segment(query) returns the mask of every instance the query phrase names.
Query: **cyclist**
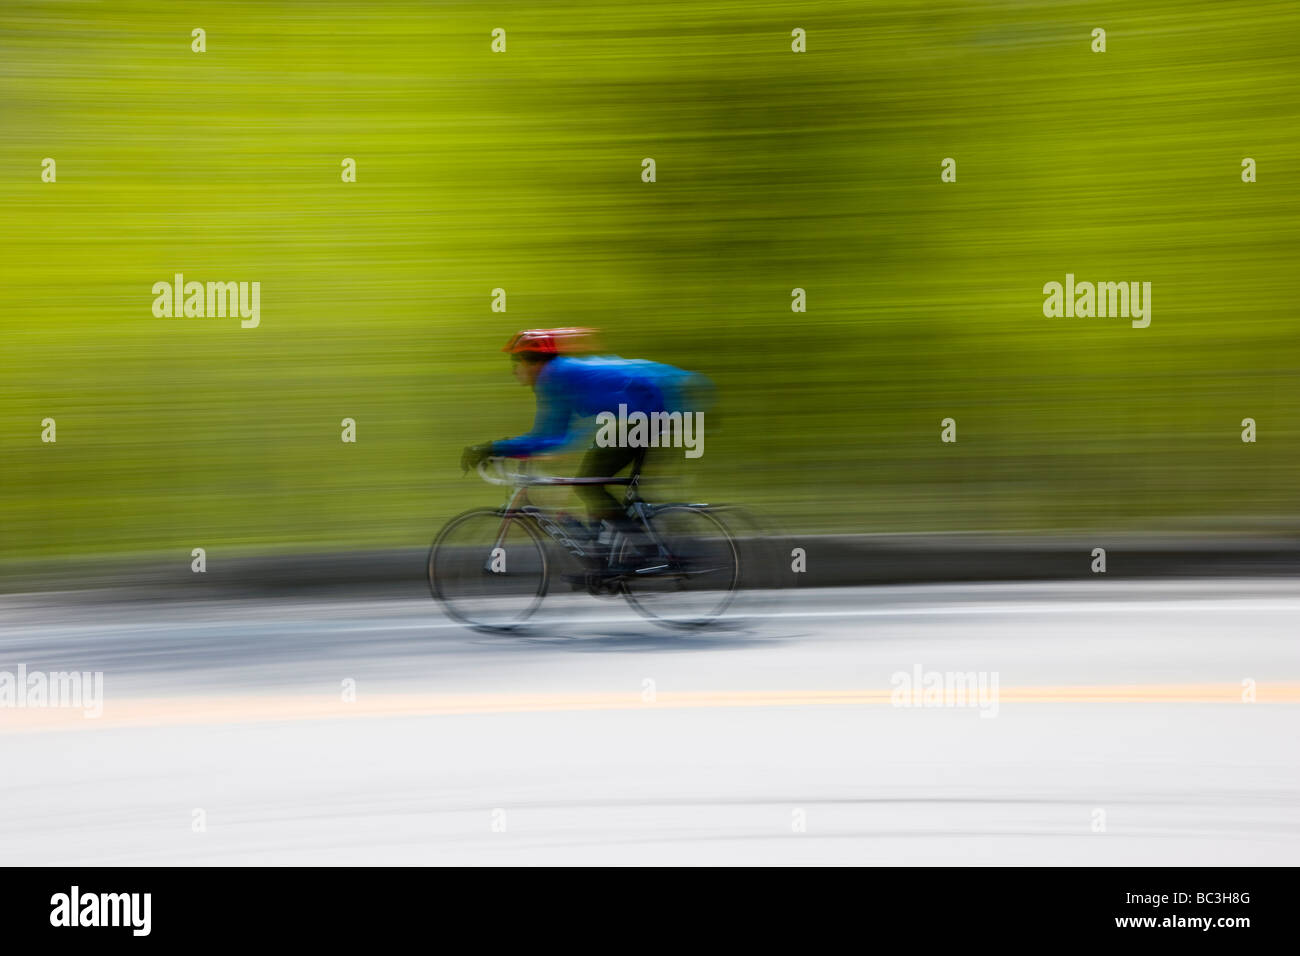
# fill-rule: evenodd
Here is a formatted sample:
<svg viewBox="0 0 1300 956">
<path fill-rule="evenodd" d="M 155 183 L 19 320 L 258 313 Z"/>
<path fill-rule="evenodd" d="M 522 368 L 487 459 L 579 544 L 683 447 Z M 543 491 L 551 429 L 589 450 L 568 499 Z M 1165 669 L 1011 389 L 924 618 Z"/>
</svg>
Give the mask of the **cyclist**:
<svg viewBox="0 0 1300 956">
<path fill-rule="evenodd" d="M 527 457 L 558 450 L 575 443 L 589 433 L 582 420 L 626 406 L 626 414 L 681 411 L 712 387 L 705 377 L 666 364 L 587 354 L 594 330 L 581 328 L 529 329 L 516 334 L 502 350 L 511 355 L 515 379 L 534 390 L 538 404 L 533 429 L 517 437 L 465 447 L 461 460 L 462 469 L 470 470 L 488 457 Z M 637 537 L 638 527 L 625 513 L 620 502 L 601 485 L 574 486 L 592 520 L 598 547 L 610 550 L 617 534 Z M 579 477 L 613 477 L 644 453 L 643 447 L 600 447 L 593 441 L 578 470 Z"/>
</svg>

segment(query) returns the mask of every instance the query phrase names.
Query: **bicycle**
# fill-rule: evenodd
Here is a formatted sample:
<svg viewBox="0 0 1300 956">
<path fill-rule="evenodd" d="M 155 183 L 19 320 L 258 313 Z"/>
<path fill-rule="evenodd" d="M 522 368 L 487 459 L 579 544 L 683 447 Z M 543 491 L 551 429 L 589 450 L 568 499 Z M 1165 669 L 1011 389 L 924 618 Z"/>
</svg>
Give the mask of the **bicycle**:
<svg viewBox="0 0 1300 956">
<path fill-rule="evenodd" d="M 705 503 L 652 504 L 641 499 L 639 488 L 644 453 L 634 461 L 628 477 L 554 477 L 528 474 L 526 463 L 509 473 L 502 458 L 489 458 L 477 466 L 478 475 L 489 483 L 513 488 L 502 508 L 471 510 L 448 520 L 430 549 L 427 565 L 430 592 L 452 618 L 482 632 L 509 632 L 524 625 L 548 594 L 556 549 L 575 562 L 580 572 L 566 576 L 574 590 L 584 590 L 596 597 L 624 597 L 637 612 L 663 626 L 687 630 L 701 628 L 717 620 L 729 608 L 740 578 L 740 550 L 726 525 Z M 578 520 L 533 504 L 528 497 L 529 488 L 600 484 L 626 486 L 623 504 L 628 517 L 638 526 L 638 536 L 620 535 L 605 552 L 597 548 L 590 531 Z"/>
</svg>

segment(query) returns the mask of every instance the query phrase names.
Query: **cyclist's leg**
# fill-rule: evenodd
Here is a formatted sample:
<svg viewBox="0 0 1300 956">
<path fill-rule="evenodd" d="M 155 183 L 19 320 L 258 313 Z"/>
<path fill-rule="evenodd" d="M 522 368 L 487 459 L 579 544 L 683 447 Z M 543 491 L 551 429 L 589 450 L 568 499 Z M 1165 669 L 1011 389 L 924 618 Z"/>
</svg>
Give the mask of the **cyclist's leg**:
<svg viewBox="0 0 1300 956">
<path fill-rule="evenodd" d="M 592 521 L 598 528 L 602 521 L 623 532 L 634 531 L 636 526 L 627 516 L 620 501 L 616 498 L 602 485 L 581 485 L 574 488 L 585 506 Z M 616 447 L 601 447 L 593 445 L 587 452 L 578 469 L 578 477 L 614 477 L 617 473 L 630 465 L 637 457 L 639 449 Z"/>
</svg>

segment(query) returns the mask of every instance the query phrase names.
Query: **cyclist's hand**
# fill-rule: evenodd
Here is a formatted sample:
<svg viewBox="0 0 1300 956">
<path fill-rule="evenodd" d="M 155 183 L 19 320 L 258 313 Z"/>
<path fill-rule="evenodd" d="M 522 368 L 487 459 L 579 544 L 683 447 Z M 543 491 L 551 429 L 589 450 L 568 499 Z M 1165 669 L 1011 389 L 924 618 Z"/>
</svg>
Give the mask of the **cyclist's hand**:
<svg viewBox="0 0 1300 956">
<path fill-rule="evenodd" d="M 460 463 L 464 474 L 471 469 L 477 467 L 482 461 L 491 456 L 492 450 L 492 443 L 468 446 L 463 450 Z"/>
</svg>

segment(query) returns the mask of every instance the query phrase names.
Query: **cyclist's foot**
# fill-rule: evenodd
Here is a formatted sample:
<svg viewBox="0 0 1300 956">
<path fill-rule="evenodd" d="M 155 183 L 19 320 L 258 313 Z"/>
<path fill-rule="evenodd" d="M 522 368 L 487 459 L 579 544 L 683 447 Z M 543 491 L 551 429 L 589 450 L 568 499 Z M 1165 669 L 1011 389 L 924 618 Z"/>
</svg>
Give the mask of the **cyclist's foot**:
<svg viewBox="0 0 1300 956">
<path fill-rule="evenodd" d="M 588 568 L 579 571 L 561 574 L 562 579 L 575 591 L 588 590 L 592 584 L 600 579 L 601 571 Z"/>
<path fill-rule="evenodd" d="M 562 578 L 568 583 L 573 591 L 586 591 L 597 596 L 618 596 L 621 592 L 620 581 L 621 575 L 610 572 L 603 569 L 586 569 L 580 572 L 563 574 Z"/>
</svg>

